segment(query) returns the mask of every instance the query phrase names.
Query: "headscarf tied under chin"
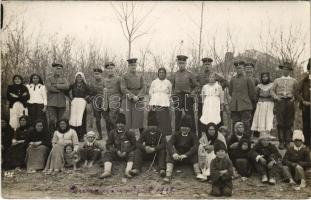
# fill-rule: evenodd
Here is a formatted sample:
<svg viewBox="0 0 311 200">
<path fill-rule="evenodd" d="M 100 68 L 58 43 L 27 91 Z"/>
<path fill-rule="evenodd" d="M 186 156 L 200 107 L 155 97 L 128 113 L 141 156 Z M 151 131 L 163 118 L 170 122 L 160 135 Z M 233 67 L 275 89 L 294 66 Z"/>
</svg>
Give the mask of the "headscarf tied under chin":
<svg viewBox="0 0 311 200">
<path fill-rule="evenodd" d="M 81 75 L 82 78 L 84 83 L 86 84 L 87 83 L 86 80 L 84 73 L 80 72 L 77 72 L 75 75 L 75 82 L 78 82 L 76 80 L 78 75 Z"/>
<path fill-rule="evenodd" d="M 65 119 L 61 119 L 57 124 L 57 128 L 58 132 L 63 133 L 64 133 L 68 132 L 70 128 L 69 121 L 70 120 Z M 63 122 L 67 123 L 66 124 L 66 129 L 62 130 L 60 127 L 60 123 Z"/>
<path fill-rule="evenodd" d="M 209 144 L 213 145 L 215 141 L 218 137 L 218 133 L 217 126 L 216 124 L 211 122 L 212 123 L 208 123 L 206 126 L 205 131 L 207 139 L 209 142 Z M 215 134 L 212 136 L 209 135 L 208 131 L 210 127 L 214 127 L 215 131 Z"/>
</svg>

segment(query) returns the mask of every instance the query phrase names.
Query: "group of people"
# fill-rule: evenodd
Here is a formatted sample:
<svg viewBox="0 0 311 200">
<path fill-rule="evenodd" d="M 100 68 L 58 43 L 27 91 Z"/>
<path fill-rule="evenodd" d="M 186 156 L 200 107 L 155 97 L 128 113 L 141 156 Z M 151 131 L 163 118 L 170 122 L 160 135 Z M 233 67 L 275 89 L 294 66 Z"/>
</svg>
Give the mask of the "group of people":
<svg viewBox="0 0 311 200">
<path fill-rule="evenodd" d="M 272 82 L 268 72 L 261 73 L 260 80 L 254 76 L 254 63 L 246 63 L 242 60 L 234 62 L 236 74 L 229 81 L 212 70 L 212 58 L 202 58 L 202 71 L 197 76 L 187 70 L 187 56 L 177 55 L 178 71 L 168 81 L 165 67 L 158 70 L 158 78 L 152 81 L 149 90 L 149 99 L 145 95 L 146 83 L 142 74 L 137 73 L 137 58 L 128 59 L 128 72 L 120 77 L 115 74 L 115 64 L 111 62 L 105 63 L 104 70 L 100 67 L 93 70 L 94 80 L 89 83 L 82 72 L 77 72 L 71 85 L 63 75 L 63 64 L 53 63 L 53 75 L 44 82 L 38 74 L 31 74 L 29 84 L 24 85 L 21 75 L 13 76 L 13 83 L 7 88 L 7 100 L 9 101 L 10 115 L 8 119 L 2 116 L 2 146 L 3 168 L 8 169 L 26 166 L 29 174 L 43 169 L 48 174 L 57 173 L 67 167 L 77 167 L 77 163 L 84 162 L 83 166 L 91 167 L 98 158 L 104 163 L 104 171 L 99 178 L 106 178 L 112 175 L 112 162 L 119 159 L 127 161 L 125 176 L 130 178 L 141 173 L 143 159 L 150 159 L 154 163 L 157 159 L 159 172 L 166 182 L 170 182 L 175 164 L 180 162 L 192 164 L 197 179 L 212 182 L 212 192 L 215 196 L 232 194 L 232 178 L 236 175 L 235 171 L 243 177 L 249 177 L 254 169 L 261 175 L 262 182 L 276 184 L 277 169 L 282 169 L 285 179 L 291 183 L 299 182 L 302 188 L 306 185 L 303 170 L 311 165 L 308 147 L 310 147 L 310 77 L 305 77 L 300 83 L 289 75 L 293 68 L 290 62 L 285 62 L 279 66 L 283 75 Z M 231 97 L 229 104 L 233 130 L 228 130 L 223 124 L 224 92 L 227 88 Z M 277 148 L 269 141 L 275 113 L 276 115 L 279 143 L 278 149 L 287 149 L 283 159 L 279 153 Z M 299 101 L 303 112 L 303 130 L 293 130 L 295 111 L 295 101 Z M 87 115 L 86 108 L 88 103 L 92 104 L 93 111 L 96 122 L 97 134 L 93 131 L 87 132 Z M 105 119 L 107 133 L 106 148 L 102 148 L 98 140 L 103 140 L 101 118 Z M 70 119 L 63 118 L 66 108 L 66 100 L 70 98 Z M 144 128 L 144 115 L 148 99 L 148 127 Z M 172 131 L 170 109 L 175 112 L 175 132 Z M 253 131 L 260 133 L 258 142 L 252 146 Z M 195 108 L 198 108 L 198 124 L 195 123 Z M 137 139 L 135 129 L 140 133 Z M 310 72 L 310 59 L 307 68 Z M 294 145 L 289 145 L 292 140 Z"/>
</svg>

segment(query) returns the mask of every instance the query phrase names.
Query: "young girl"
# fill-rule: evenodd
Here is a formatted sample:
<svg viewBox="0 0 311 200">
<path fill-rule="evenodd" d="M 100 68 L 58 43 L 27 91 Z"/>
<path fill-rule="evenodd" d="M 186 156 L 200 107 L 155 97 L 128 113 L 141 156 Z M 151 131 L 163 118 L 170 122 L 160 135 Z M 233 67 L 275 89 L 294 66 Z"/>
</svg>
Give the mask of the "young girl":
<svg viewBox="0 0 311 200">
<path fill-rule="evenodd" d="M 34 125 L 34 129 L 30 133 L 29 137 L 28 142 L 29 145 L 27 149 L 26 160 L 27 172 L 30 173 L 34 173 L 38 170 L 40 170 L 44 169 L 45 164 L 48 154 L 48 144 L 48 140 L 47 129 L 44 121 L 42 120 L 37 120 Z"/>
<path fill-rule="evenodd" d="M 202 135 L 199 141 L 199 142 L 198 154 L 199 166 L 203 174 L 196 178 L 199 178 L 197 179 L 204 181 L 208 179 L 210 175 L 210 165 L 212 160 L 216 157 L 214 151 L 214 144 L 216 140 L 220 140 L 221 141 L 226 145 L 226 141 L 223 135 L 217 132 L 217 125 L 213 123 L 209 123 L 206 127 L 206 131 L 201 133 L 203 134 Z"/>
<path fill-rule="evenodd" d="M 258 102 L 256 108 L 251 129 L 253 131 L 257 131 L 261 133 L 263 132 L 267 133 L 271 133 L 270 132 L 273 127 L 273 123 L 274 113 L 273 115 L 274 104 L 273 99 L 271 95 L 271 89 L 273 85 L 273 84 L 270 80 L 270 73 L 268 72 L 263 72 L 265 73 L 261 73 L 261 84 L 259 84 L 256 88 L 257 98 Z"/>
<path fill-rule="evenodd" d="M 233 167 L 232 163 L 226 154 L 226 147 L 224 143 L 218 140 L 215 142 L 214 149 L 216 156 L 216 158 L 212 160 L 211 165 L 211 174 L 212 186 L 212 190 L 211 194 L 214 196 L 231 196 L 232 194 L 233 186 L 232 181 L 233 171 Z"/>
<path fill-rule="evenodd" d="M 45 169 L 46 174 L 51 174 L 53 171 L 57 173 L 58 172 L 62 170 L 63 170 L 65 164 L 64 155 L 64 147 L 68 144 L 72 144 L 74 147 L 74 152 L 77 152 L 79 147 L 79 143 L 77 135 L 75 131 L 76 130 L 74 130 L 70 128 L 68 120 L 64 119 L 63 119 L 58 122 L 58 127 L 54 134 L 52 141 L 53 146 L 48 158 Z"/>
<path fill-rule="evenodd" d="M 73 167 L 73 170 L 77 170 L 77 164 L 80 160 L 80 158 L 77 152 L 73 150 L 75 149 L 74 148 L 72 144 L 67 144 L 66 146 L 65 144 L 64 151 L 64 167 L 69 168 L 69 167 Z"/>
<path fill-rule="evenodd" d="M 254 165 L 258 172 L 261 176 L 261 179 L 262 183 L 268 183 L 272 185 L 276 184 L 276 179 L 275 179 L 278 172 L 278 169 L 281 163 L 281 158 L 282 158 L 276 146 L 269 142 L 270 137 L 267 133 L 262 133 L 258 142 L 256 143 L 251 152 L 251 157 L 254 163 Z"/>
<path fill-rule="evenodd" d="M 86 80 L 84 74 L 81 72 L 77 72 L 75 76 L 75 83 L 73 83 L 70 87 L 70 95 L 72 100 L 71 103 L 71 107 L 70 118 L 69 122 L 72 127 L 76 132 L 80 141 L 83 141 L 84 134 L 86 134 L 86 119 L 87 115 L 86 110 L 86 105 L 87 103 L 90 99 L 91 92 L 90 87 L 86 84 Z"/>
<path fill-rule="evenodd" d="M 224 100 L 224 96 L 222 88 L 220 84 L 216 81 L 214 72 L 213 74 L 212 72 L 209 77 L 209 83 L 204 86 L 203 86 L 201 94 L 202 95 L 203 105 L 202 115 L 200 119 L 201 123 L 205 124 L 205 125 L 211 122 L 218 124 L 221 122 L 221 111 L 223 106 Z"/>
<path fill-rule="evenodd" d="M 15 168 L 19 170 L 20 168 L 25 166 L 26 149 L 27 149 L 29 138 L 30 132 L 32 131 L 32 127 L 30 127 L 29 122 L 29 120 L 27 116 L 21 116 L 19 120 L 20 126 L 16 131 L 13 137 L 12 144 L 10 148 L 8 150 L 5 156 L 5 160 L 6 168 L 10 169 Z"/>
<path fill-rule="evenodd" d="M 36 120 L 42 119 L 45 123 L 46 121 L 46 117 L 45 113 L 47 109 L 47 92 L 45 87 L 41 78 L 38 74 L 32 74 L 30 77 L 30 83 L 26 85 L 28 89 L 30 96 L 30 97 L 28 101 L 28 111 L 29 117 L 31 124 L 34 124 Z"/>
<path fill-rule="evenodd" d="M 305 141 L 304 136 L 301 130 L 295 130 L 293 133 L 293 138 L 294 146 L 291 146 L 286 152 L 283 159 L 283 173 L 286 180 L 288 182 L 291 184 L 295 184 L 300 182 L 300 186 L 298 187 L 302 188 L 306 187 L 306 183 L 304 170 L 309 168 L 311 167 L 310 152 L 308 148 L 304 144 Z"/>
<path fill-rule="evenodd" d="M 88 168 L 92 167 L 94 162 L 100 157 L 102 149 L 100 145 L 96 139 L 96 133 L 92 131 L 89 131 L 86 135 L 86 141 L 84 142 L 80 151 L 81 160 L 84 161 L 84 166 L 82 167 L 88 167 Z"/>
<path fill-rule="evenodd" d="M 13 78 L 13 84 L 8 86 L 7 91 L 7 98 L 9 102 L 10 114 L 10 121 L 9 123 L 14 130 L 18 129 L 19 123 L 19 118 L 24 115 L 28 115 L 27 105 L 27 101 L 29 98 L 29 93 L 27 87 L 23 85 L 23 80 L 22 76 L 16 74 Z"/>
</svg>

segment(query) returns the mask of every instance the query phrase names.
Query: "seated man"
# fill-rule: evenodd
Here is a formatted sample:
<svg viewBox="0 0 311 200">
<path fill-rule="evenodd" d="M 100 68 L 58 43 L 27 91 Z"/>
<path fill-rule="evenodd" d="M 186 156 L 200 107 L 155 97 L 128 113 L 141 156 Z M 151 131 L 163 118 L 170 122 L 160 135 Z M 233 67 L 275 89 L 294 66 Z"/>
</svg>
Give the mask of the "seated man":
<svg viewBox="0 0 311 200">
<path fill-rule="evenodd" d="M 171 138 L 168 142 L 167 147 L 167 152 L 166 163 L 167 161 L 166 177 L 164 178 L 164 182 L 169 183 L 171 180 L 172 173 L 173 171 L 174 163 L 179 163 L 179 162 L 192 164 L 196 176 L 200 176 L 200 171 L 198 161 L 198 139 L 196 134 L 190 129 L 192 121 L 191 116 L 187 115 L 182 118 L 180 130 L 174 133 Z"/>
<path fill-rule="evenodd" d="M 158 167 L 160 171 L 160 174 L 162 177 L 165 176 L 165 164 L 166 150 L 165 148 L 166 144 L 166 140 L 165 136 L 158 128 L 158 124 L 156 116 L 156 114 L 153 110 L 148 113 L 148 129 L 145 130 L 142 134 L 137 142 L 136 147 L 134 163 L 133 168 L 130 172 L 131 175 L 137 175 L 141 172 L 142 162 L 144 160 L 154 160 L 151 162 L 154 162 L 156 157 L 158 163 Z"/>
<path fill-rule="evenodd" d="M 105 173 L 101 174 L 100 178 L 105 178 L 111 176 L 112 162 L 114 160 L 125 160 L 127 161 L 127 165 L 125 171 L 125 176 L 129 178 L 132 176 L 128 173 L 132 169 L 134 157 L 134 153 L 136 146 L 136 141 L 135 134 L 132 132 L 125 130 L 125 115 L 121 113 L 119 113 L 118 118 L 116 122 L 116 129 L 112 130 L 108 135 L 108 137 L 106 145 L 107 152 L 105 152 L 103 156 L 104 168 L 104 172 Z"/>
</svg>

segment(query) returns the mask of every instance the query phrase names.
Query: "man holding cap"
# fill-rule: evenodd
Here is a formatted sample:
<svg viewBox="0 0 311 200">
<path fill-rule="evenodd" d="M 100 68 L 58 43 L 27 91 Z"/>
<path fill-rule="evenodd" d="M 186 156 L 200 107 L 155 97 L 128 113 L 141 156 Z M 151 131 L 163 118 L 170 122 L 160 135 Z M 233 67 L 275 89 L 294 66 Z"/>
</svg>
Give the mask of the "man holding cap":
<svg viewBox="0 0 311 200">
<path fill-rule="evenodd" d="M 142 101 L 144 98 L 144 94 L 145 84 L 143 76 L 138 74 L 136 70 L 137 66 L 137 58 L 131 58 L 127 60 L 128 62 L 128 67 L 129 69 L 127 73 L 121 78 L 121 90 L 123 94 L 123 103 L 126 119 L 126 128 L 127 130 L 132 129 L 140 129 L 141 134 L 143 130 L 144 108 L 144 104 Z"/>
<path fill-rule="evenodd" d="M 277 126 L 280 145 L 279 143 L 279 149 L 284 149 L 284 145 L 288 148 L 290 143 L 292 136 L 291 138 L 295 114 L 295 105 L 294 103 L 297 96 L 298 83 L 296 79 L 290 77 L 290 74 L 293 70 L 292 64 L 286 61 L 286 62 L 278 67 L 282 70 L 283 76 L 279 78 L 275 79 L 273 85 L 271 89 L 271 95 L 276 101 L 275 105 L 276 109 L 276 117 L 278 124 Z"/>
<path fill-rule="evenodd" d="M 232 124 L 233 124 L 233 128 L 235 123 L 240 121 L 244 123 L 246 135 L 251 136 L 251 132 L 250 128 L 251 124 L 253 105 L 255 101 L 255 87 L 253 81 L 248 77 L 244 75 L 244 69 L 245 61 L 234 61 L 235 68 L 237 75 L 233 77 L 230 81 L 229 86 L 229 93 L 231 97 L 231 101 L 229 107 L 230 107 Z M 234 129 L 231 131 L 234 132 Z"/>
<path fill-rule="evenodd" d="M 203 86 L 207 84 L 209 81 L 208 79 L 210 75 L 212 72 L 212 67 L 213 59 L 208 57 L 204 58 L 202 58 L 202 72 L 200 72 L 197 76 L 197 80 L 199 84 L 198 95 L 199 95 L 198 102 L 198 118 L 199 120 L 202 115 L 202 113 L 203 103 L 201 93 Z M 215 78 L 217 82 L 221 85 L 223 89 L 229 85 L 228 81 L 223 77 L 220 75 L 216 73 L 215 74 Z M 198 122 L 198 131 L 200 137 L 201 135 L 201 127 L 202 129 L 200 122 Z M 221 116 L 222 118 L 222 114 L 221 112 Z"/>
<path fill-rule="evenodd" d="M 69 83 L 66 78 L 63 77 L 63 65 L 58 63 L 53 63 L 52 65 L 54 75 L 46 79 L 47 99 L 47 105 L 48 117 L 49 129 L 51 132 L 51 134 L 53 134 L 55 130 L 56 124 L 62 117 L 63 116 L 66 109 L 66 99 L 65 94 L 69 89 Z"/>
<path fill-rule="evenodd" d="M 196 130 L 194 116 L 194 111 L 193 107 L 194 103 L 194 97 L 198 89 L 199 85 L 196 79 L 196 78 L 190 71 L 186 70 L 186 66 L 188 57 L 183 55 L 177 55 L 177 64 L 179 68 L 179 69 L 174 75 L 172 79 L 172 87 L 173 95 L 172 95 L 174 103 L 175 115 L 175 131 L 179 131 L 182 114 L 182 110 L 184 110 L 186 114 L 190 115 L 192 120 L 192 124 L 191 129 L 195 134 Z"/>
</svg>

